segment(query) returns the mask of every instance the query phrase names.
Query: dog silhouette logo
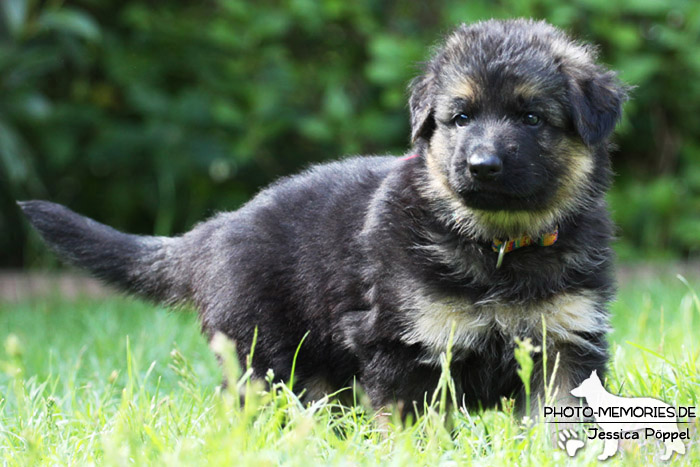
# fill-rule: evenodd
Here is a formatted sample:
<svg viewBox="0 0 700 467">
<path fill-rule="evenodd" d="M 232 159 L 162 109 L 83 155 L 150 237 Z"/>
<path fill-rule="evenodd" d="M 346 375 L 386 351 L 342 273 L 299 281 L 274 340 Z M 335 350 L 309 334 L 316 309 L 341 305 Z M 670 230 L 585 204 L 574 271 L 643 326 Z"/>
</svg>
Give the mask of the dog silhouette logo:
<svg viewBox="0 0 700 467">
<path fill-rule="evenodd" d="M 682 440 L 689 437 L 687 430 L 683 433 L 677 426 L 676 412 L 672 406 L 662 401 L 648 397 L 638 397 L 630 398 L 613 395 L 605 389 L 595 370 L 590 376 L 570 392 L 574 397 L 584 398 L 589 409 L 588 413 L 592 415 L 599 428 L 592 428 L 593 434 L 588 436 L 589 440 L 596 438 L 604 440 L 603 452 L 598 456 L 598 460 L 604 460 L 616 454 L 620 439 L 640 439 L 640 434 L 647 438 L 653 437 L 663 441 L 666 448 L 661 460 L 669 460 L 674 451 L 680 455 L 685 454 L 686 448 Z M 583 444 L 570 429 L 565 433 L 560 433 L 558 446 L 565 450 L 572 458 Z"/>
</svg>

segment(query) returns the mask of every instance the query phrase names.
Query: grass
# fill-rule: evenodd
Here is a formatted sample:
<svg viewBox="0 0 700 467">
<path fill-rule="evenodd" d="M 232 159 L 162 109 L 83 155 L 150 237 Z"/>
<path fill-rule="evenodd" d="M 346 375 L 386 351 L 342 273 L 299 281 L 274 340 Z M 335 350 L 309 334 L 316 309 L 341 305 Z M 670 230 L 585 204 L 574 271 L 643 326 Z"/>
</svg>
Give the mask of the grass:
<svg viewBox="0 0 700 467">
<path fill-rule="evenodd" d="M 554 447 L 542 423 L 524 423 L 513 416 L 510 402 L 502 409 L 468 413 L 444 408 L 450 381 L 444 380 L 432 410 L 409 427 L 392 422 L 387 428 L 377 423 L 359 391 L 357 406 L 344 408 L 326 400 L 304 406 L 285 385 L 276 385 L 268 393 L 254 387 L 228 353 L 223 366 L 233 384 L 223 392 L 217 389 L 222 371 L 200 334 L 194 314 L 168 311 L 128 298 L 70 301 L 58 298 L 0 306 L 0 387 L 0 458 L 5 465 L 73 464 L 142 465 L 376 465 L 597 465 L 596 455 L 602 450 L 601 441 L 589 441 L 573 460 Z M 671 274 L 658 278 L 626 281 L 613 308 L 612 359 L 607 389 L 628 396 L 652 396 L 674 405 L 699 406 L 700 390 L 700 305 L 687 285 Z M 608 465 L 647 465 L 657 463 L 664 447 L 651 440 L 626 443 Z M 670 461 L 678 466 L 700 464 L 698 421 L 688 425 L 692 433 L 686 454 Z M 252 395 L 241 408 L 238 392 L 245 389 Z M 692 288 L 700 290 L 698 279 L 689 281 Z"/>
</svg>

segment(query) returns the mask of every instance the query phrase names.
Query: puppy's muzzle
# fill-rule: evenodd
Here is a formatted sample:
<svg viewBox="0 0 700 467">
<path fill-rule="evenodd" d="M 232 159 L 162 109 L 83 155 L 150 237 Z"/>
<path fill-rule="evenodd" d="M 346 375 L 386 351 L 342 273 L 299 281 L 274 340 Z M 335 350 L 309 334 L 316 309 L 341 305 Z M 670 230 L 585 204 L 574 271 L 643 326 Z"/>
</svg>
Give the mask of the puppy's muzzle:
<svg viewBox="0 0 700 467">
<path fill-rule="evenodd" d="M 490 151 L 484 151 L 482 152 L 477 152 L 470 155 L 467 162 L 470 175 L 475 179 L 481 181 L 490 181 L 495 179 L 503 172 L 503 163 L 500 157 Z"/>
</svg>

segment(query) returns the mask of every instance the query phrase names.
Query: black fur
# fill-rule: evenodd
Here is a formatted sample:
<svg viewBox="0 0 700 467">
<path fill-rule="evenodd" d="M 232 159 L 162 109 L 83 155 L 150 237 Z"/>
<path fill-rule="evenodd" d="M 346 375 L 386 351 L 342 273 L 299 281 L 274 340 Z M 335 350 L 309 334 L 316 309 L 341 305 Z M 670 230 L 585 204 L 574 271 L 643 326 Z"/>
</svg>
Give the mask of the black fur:
<svg viewBox="0 0 700 467">
<path fill-rule="evenodd" d="M 452 371 L 460 399 L 469 407 L 494 406 L 502 396 L 522 395 L 513 355 L 514 337 L 531 337 L 537 345 L 542 342 L 540 315 L 547 317 L 550 363 L 559 353 L 562 391 L 579 383 L 594 369 L 604 372 L 607 359 L 607 304 L 614 292 L 610 243 L 612 229 L 603 198 L 611 177 L 606 142 L 620 114 L 625 91 L 612 75 L 594 64 L 592 52 L 545 23 L 518 20 L 485 22 L 458 28 L 412 84 L 411 115 L 414 158 L 363 157 L 322 165 L 273 184 L 237 211 L 219 215 L 177 238 L 140 237 L 121 233 L 49 202 L 32 201 L 20 205 L 50 246 L 66 259 L 127 290 L 167 303 L 190 301 L 198 308 L 205 333 L 221 332 L 236 341 L 241 356 L 247 355 L 256 326 L 259 334 L 253 361 L 255 376 L 262 378 L 270 367 L 278 379 L 289 379 L 294 352 L 307 331 L 296 366 L 297 388 L 315 395 L 345 387 L 358 377 L 377 409 L 398 400 L 419 406 L 434 392 L 440 373 L 439 358 L 453 321 L 457 323 Z M 496 268 L 497 255 L 490 246 L 495 235 L 540 234 L 558 225 L 560 239 L 550 247 L 529 246 L 507 253 L 502 268 Z M 503 170 L 492 180 L 480 181 L 469 175 L 470 159 L 481 150 L 502 160 Z M 523 112 L 542 114 L 539 125 L 523 126 Z M 467 125 L 455 126 L 452 115 L 470 112 Z"/>
</svg>

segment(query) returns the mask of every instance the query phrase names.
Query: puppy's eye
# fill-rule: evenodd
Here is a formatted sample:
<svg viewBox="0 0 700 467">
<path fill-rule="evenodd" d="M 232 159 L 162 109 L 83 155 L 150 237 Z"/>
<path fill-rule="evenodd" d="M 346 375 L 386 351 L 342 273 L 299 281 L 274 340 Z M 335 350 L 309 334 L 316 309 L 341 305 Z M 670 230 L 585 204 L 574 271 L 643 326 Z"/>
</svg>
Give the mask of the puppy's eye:
<svg viewBox="0 0 700 467">
<path fill-rule="evenodd" d="M 540 116 L 534 113 L 526 113 L 523 117 L 523 122 L 526 124 L 530 126 L 537 126 L 541 121 L 542 120 Z"/>
<path fill-rule="evenodd" d="M 457 126 L 462 127 L 468 124 L 471 119 L 467 114 L 461 113 L 462 114 L 458 114 L 453 117 L 453 123 Z"/>
</svg>

